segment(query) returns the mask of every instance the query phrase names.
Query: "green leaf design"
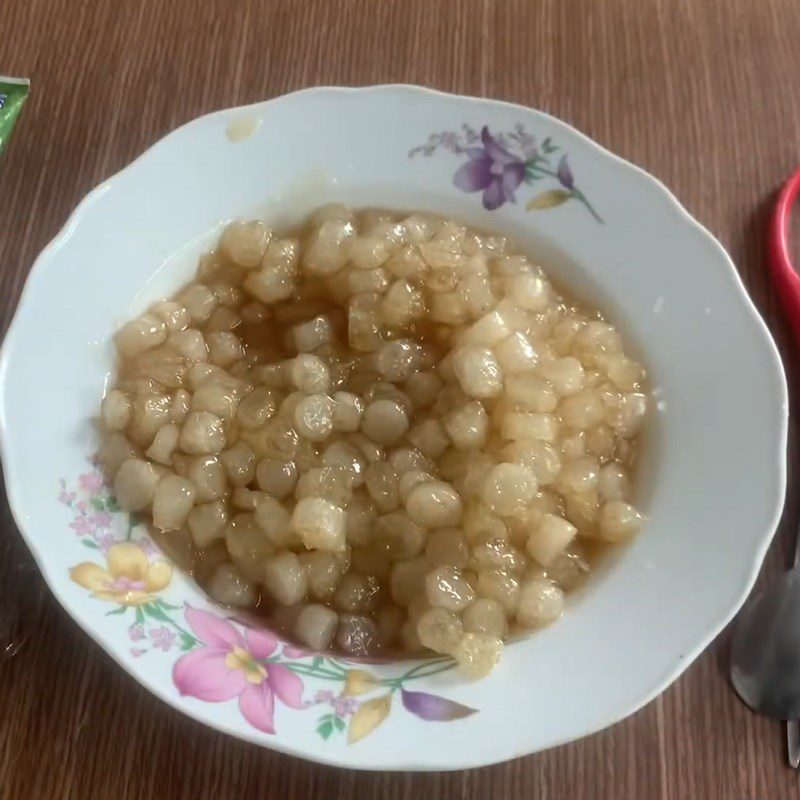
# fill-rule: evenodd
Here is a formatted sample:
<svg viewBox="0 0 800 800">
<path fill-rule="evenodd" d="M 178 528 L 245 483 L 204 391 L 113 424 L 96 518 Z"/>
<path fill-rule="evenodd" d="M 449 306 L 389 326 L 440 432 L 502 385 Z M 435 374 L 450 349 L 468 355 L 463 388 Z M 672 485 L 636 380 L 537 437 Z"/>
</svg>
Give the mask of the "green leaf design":
<svg viewBox="0 0 800 800">
<path fill-rule="evenodd" d="M 119 507 L 114 497 L 108 497 L 106 500 L 106 510 L 111 513 L 119 512 Z"/>
<path fill-rule="evenodd" d="M 96 498 L 91 498 L 90 503 L 91 507 L 96 511 L 100 512 L 105 511 L 105 505 L 100 499 Z"/>
<path fill-rule="evenodd" d="M 192 649 L 197 643 L 196 638 L 186 633 L 182 632 L 180 634 L 180 647 L 181 651 L 187 651 Z"/>
<path fill-rule="evenodd" d="M 558 150 L 558 147 L 552 143 L 551 137 L 547 137 L 542 143 L 543 150 L 547 155 Z"/>
<path fill-rule="evenodd" d="M 146 604 L 141 607 L 145 614 L 155 619 L 166 622 L 172 622 L 171 618 L 160 609 L 156 604 L 151 602 Z"/>
<path fill-rule="evenodd" d="M 166 609 L 171 610 L 179 610 L 181 606 L 174 605 L 167 602 L 159 598 L 154 602 L 159 606 Z"/>
<path fill-rule="evenodd" d="M 330 720 L 326 720 L 319 725 L 316 730 L 319 735 L 325 740 L 329 738 L 333 732 L 333 724 Z"/>
<path fill-rule="evenodd" d="M 97 543 L 92 540 L 88 539 L 82 539 L 81 541 L 83 545 L 91 549 L 99 549 Z"/>
<path fill-rule="evenodd" d="M 113 610 L 106 612 L 106 616 L 111 615 L 115 615 L 124 614 L 127 610 L 127 606 L 122 605 L 117 608 Z"/>
<path fill-rule="evenodd" d="M 562 189 L 553 189 L 540 194 L 527 203 L 526 208 L 528 211 L 547 209 L 559 206 L 572 198 L 572 194 Z"/>
<path fill-rule="evenodd" d="M 324 662 L 324 658 L 321 656 L 316 656 L 313 660 L 311 666 L 315 669 L 322 666 Z"/>
<path fill-rule="evenodd" d="M 140 606 L 137 606 L 135 610 L 135 622 L 138 624 L 144 624 L 145 620 L 145 615 Z"/>
<path fill-rule="evenodd" d="M 345 721 L 339 716 L 333 716 L 333 723 L 337 731 L 341 732 L 345 730 L 346 725 Z"/>
</svg>

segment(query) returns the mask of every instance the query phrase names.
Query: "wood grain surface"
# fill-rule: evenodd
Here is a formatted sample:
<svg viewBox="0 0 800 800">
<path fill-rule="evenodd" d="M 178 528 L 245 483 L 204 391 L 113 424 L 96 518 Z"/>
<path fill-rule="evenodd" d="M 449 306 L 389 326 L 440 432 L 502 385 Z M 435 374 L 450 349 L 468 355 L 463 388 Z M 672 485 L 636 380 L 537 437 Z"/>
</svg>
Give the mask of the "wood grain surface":
<svg viewBox="0 0 800 800">
<path fill-rule="evenodd" d="M 800 160 L 800 12 L 797 0 L 257 0 L 4 0 L 0 5 L 0 73 L 32 77 L 32 95 L 0 166 L 0 326 L 8 326 L 30 265 L 83 195 L 170 130 L 197 115 L 316 84 L 420 83 L 445 90 L 517 101 L 555 114 L 660 178 L 727 247 L 789 362 L 794 356 L 763 266 L 765 226 L 775 189 Z M 3 501 L 0 507 L 0 603 L 19 608 L 16 634 L 23 640 L 17 655 L 0 662 L 0 799 L 275 798 L 294 800 L 458 798 L 626 799 L 723 798 L 755 800 L 800 797 L 800 777 L 786 767 L 780 726 L 752 715 L 735 697 L 726 678 L 728 635 L 722 635 L 673 687 L 628 720 L 585 740 L 495 767 L 448 774 L 362 774 L 309 764 L 243 743 L 201 726 L 158 701 L 117 668 L 64 613 L 44 587 Z M 798 511 L 798 493 L 790 492 L 785 523 L 770 553 L 762 580 L 779 569 L 788 551 Z M 790 477 L 797 474 L 797 447 L 791 446 Z"/>
</svg>

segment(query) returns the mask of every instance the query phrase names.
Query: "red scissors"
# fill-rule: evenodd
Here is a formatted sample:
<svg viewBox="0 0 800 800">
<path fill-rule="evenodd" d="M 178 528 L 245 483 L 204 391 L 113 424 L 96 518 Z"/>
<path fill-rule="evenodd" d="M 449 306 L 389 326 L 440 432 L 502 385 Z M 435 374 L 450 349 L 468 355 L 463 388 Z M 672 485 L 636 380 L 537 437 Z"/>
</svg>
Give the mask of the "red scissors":
<svg viewBox="0 0 800 800">
<path fill-rule="evenodd" d="M 797 169 L 781 189 L 771 222 L 768 245 L 770 271 L 786 317 L 793 331 L 796 341 L 800 346 L 800 276 L 794 267 L 789 250 L 789 229 L 792 209 L 800 188 L 800 169 Z M 797 768 L 800 764 L 800 720 L 791 720 L 786 723 L 788 753 L 791 766 Z M 791 566 L 795 566 L 800 558 L 800 530 L 798 532 Z"/>
</svg>

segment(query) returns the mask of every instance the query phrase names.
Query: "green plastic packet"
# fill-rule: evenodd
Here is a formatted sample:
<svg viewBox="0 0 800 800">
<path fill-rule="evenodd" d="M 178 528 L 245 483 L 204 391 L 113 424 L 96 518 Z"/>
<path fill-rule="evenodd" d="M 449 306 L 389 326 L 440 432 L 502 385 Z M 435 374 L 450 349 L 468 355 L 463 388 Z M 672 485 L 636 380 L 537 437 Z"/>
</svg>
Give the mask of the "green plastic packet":
<svg viewBox="0 0 800 800">
<path fill-rule="evenodd" d="M 30 83 L 28 79 L 13 78 L 0 76 L 0 152 L 1 154 L 9 138 L 17 118 L 24 103 L 28 96 Z"/>
</svg>

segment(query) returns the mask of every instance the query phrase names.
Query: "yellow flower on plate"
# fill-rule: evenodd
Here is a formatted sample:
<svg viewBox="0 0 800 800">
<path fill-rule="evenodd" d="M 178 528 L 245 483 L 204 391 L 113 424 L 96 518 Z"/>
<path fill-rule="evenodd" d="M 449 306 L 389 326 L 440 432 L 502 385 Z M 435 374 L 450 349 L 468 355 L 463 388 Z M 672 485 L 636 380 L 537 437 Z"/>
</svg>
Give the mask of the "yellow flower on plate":
<svg viewBox="0 0 800 800">
<path fill-rule="evenodd" d="M 112 601 L 128 606 L 141 605 L 150 601 L 155 593 L 164 589 L 170 582 L 172 575 L 172 567 L 164 561 L 150 562 L 141 547 L 131 542 L 121 542 L 110 547 L 106 557 L 108 568 L 104 569 L 93 562 L 82 562 L 70 570 L 70 576 L 73 581 L 92 592 L 92 596 L 100 599 Z"/>
<path fill-rule="evenodd" d="M 386 719 L 390 711 L 391 705 L 391 692 L 381 696 L 362 703 L 351 719 L 348 732 L 348 743 L 352 744 L 366 737 Z"/>
<path fill-rule="evenodd" d="M 352 697 L 360 695 L 375 689 L 379 684 L 377 678 L 367 671 L 358 669 L 347 670 L 345 681 L 345 685 L 341 696 L 348 697 Z"/>
</svg>

